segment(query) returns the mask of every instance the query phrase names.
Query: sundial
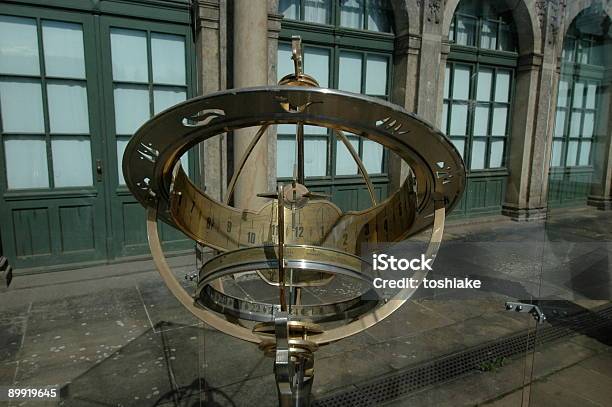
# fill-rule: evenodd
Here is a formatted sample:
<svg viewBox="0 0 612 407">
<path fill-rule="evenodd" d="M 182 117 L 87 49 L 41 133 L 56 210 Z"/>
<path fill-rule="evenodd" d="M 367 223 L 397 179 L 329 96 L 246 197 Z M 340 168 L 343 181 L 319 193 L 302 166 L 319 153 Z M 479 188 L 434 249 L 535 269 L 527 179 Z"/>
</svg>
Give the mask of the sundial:
<svg viewBox="0 0 612 407">
<path fill-rule="evenodd" d="M 433 228 L 425 256 L 435 259 L 442 237 L 446 214 L 458 203 L 464 188 L 465 172 L 463 161 L 449 139 L 431 125 L 396 105 L 372 97 L 319 87 L 316 79 L 302 72 L 301 40 L 296 37 L 291 44 L 295 71 L 281 79 L 278 85 L 222 91 L 188 100 L 157 115 L 142 126 L 130 140 L 123 157 L 123 171 L 128 188 L 147 211 L 147 227 L 150 249 L 159 272 L 173 294 L 194 315 L 207 324 L 231 336 L 257 344 L 265 354 L 273 357 L 280 406 L 308 406 L 314 377 L 314 354 L 317 348 L 358 333 L 374 325 L 390 315 L 409 299 L 418 287 L 402 288 L 391 298 L 379 298 L 372 289 L 373 273 L 362 253 L 363 245 L 402 241 L 427 228 Z M 366 210 L 342 212 L 327 196 L 308 190 L 304 178 L 304 125 L 326 127 L 348 148 L 369 191 L 372 206 Z M 260 191 L 259 196 L 267 200 L 258 210 L 237 208 L 230 205 L 236 183 L 252 152 L 269 127 L 278 124 L 296 125 L 296 164 L 292 180 L 271 191 Z M 237 164 L 223 201 L 215 200 L 195 185 L 181 167 L 180 157 L 193 146 L 219 134 L 254 126 L 259 127 L 244 156 Z M 201 266 L 194 292 L 187 292 L 174 276 L 165 259 L 156 225 L 160 220 L 178 229 L 200 244 L 210 247 L 219 253 Z M 347 133 L 360 136 L 381 144 L 408 164 L 414 174 L 385 200 L 378 202 L 365 166 L 347 138 Z M 303 291 L 315 288 L 323 292 L 338 278 L 359 281 L 365 289 L 328 302 L 303 302 Z M 227 291 L 227 283 L 246 273 L 276 292 L 274 301 L 265 301 Z M 421 282 L 427 272 L 416 271 L 411 277 Z"/>
</svg>

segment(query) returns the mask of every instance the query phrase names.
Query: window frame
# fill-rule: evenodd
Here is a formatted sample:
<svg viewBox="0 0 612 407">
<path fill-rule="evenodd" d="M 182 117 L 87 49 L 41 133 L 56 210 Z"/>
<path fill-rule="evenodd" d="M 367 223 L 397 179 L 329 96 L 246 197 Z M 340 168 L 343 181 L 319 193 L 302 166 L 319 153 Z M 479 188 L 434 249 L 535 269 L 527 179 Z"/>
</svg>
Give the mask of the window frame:
<svg viewBox="0 0 612 407">
<path fill-rule="evenodd" d="M 305 10 L 304 0 L 298 0 L 299 4 L 298 9 L 298 19 L 292 19 L 285 17 L 283 21 L 300 22 L 305 24 L 327 26 L 345 30 L 360 31 L 365 31 L 375 33 L 382 33 L 391 34 L 395 33 L 392 15 L 392 8 L 389 2 L 389 8 L 386 10 L 389 15 L 389 25 L 390 31 L 385 31 L 369 30 L 368 23 L 371 8 L 370 0 L 363 0 L 361 7 L 362 17 L 363 15 L 363 28 L 354 28 L 343 26 L 341 24 L 341 6 L 339 0 L 332 0 L 333 2 L 328 9 L 329 15 L 326 23 L 321 23 L 304 20 Z M 278 12 L 282 15 L 281 11 Z"/>
</svg>

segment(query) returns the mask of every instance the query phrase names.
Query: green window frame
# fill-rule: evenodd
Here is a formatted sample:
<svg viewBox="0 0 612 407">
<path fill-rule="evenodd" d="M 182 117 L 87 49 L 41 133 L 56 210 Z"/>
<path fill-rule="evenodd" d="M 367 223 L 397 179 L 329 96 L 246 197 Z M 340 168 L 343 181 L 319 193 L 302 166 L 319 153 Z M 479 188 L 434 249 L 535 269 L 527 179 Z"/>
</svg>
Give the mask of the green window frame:
<svg viewBox="0 0 612 407">
<path fill-rule="evenodd" d="M 340 71 L 341 58 L 350 55 L 361 60 L 359 66 L 361 76 L 358 88 L 352 90 L 366 95 L 368 90 L 368 64 L 377 59 L 386 61 L 386 81 L 383 92 L 369 93 L 369 95 L 389 101 L 393 64 L 393 45 L 394 37 L 392 33 L 350 29 L 340 25 L 340 2 L 334 0 L 329 21 L 333 21 L 335 25 L 310 23 L 288 19 L 283 20 L 281 33 L 279 39 L 279 57 L 278 66 L 282 66 L 290 53 L 290 43 L 292 35 L 300 35 L 303 40 L 303 55 L 305 72 L 309 74 L 309 50 L 322 50 L 328 52 L 329 60 L 327 68 L 328 78 L 323 79 L 314 75 L 321 85 L 337 89 L 341 87 Z M 338 180 L 348 180 L 360 178 L 355 165 L 354 171 L 345 171 L 341 174 L 337 174 L 339 152 L 349 154 L 345 147 L 338 144 L 330 131 L 314 134 L 305 129 L 305 141 L 316 141 L 327 140 L 325 159 L 325 173 L 318 173 L 314 176 L 306 174 L 309 181 L 328 183 Z M 357 136 L 348 134 L 349 139 L 368 167 L 368 154 L 375 150 L 369 148 L 370 141 Z M 388 152 L 381 149 L 381 162 L 379 170 L 374 170 L 371 175 L 380 180 L 387 180 L 387 170 Z M 285 126 L 278 126 L 277 136 L 280 143 L 288 142 L 295 139 L 295 130 L 291 131 Z M 285 168 L 278 162 L 278 181 L 285 181 L 291 178 L 288 173 L 290 167 Z M 300 3 L 300 16 L 303 16 L 304 4 Z M 278 79 L 287 73 L 278 71 Z M 278 152 L 282 150 L 279 144 Z M 280 7 L 282 13 L 283 3 Z"/>
<path fill-rule="evenodd" d="M 449 39 L 451 46 L 446 68 L 442 110 L 440 125 L 442 131 L 449 136 L 464 158 L 469 174 L 507 173 L 507 153 L 510 140 L 514 92 L 518 59 L 516 44 L 516 30 L 509 15 L 496 13 L 494 9 L 486 9 L 487 3 L 479 2 L 473 10 L 461 3 L 453 18 L 449 32 Z M 455 94 L 455 78 L 458 71 L 466 69 L 470 72 L 459 79 L 459 84 L 469 80 L 468 89 L 462 89 L 463 95 L 458 98 Z M 465 132 L 461 123 L 457 132 L 456 119 L 465 117 Z M 461 29 L 469 26 L 469 32 L 465 38 L 461 38 Z"/>
<path fill-rule="evenodd" d="M 302 21 L 311 24 L 324 24 L 349 29 L 391 33 L 393 29 L 390 3 L 384 0 L 279 0 L 279 10 L 286 20 Z M 323 16 L 317 16 L 317 11 L 324 11 Z"/>
<path fill-rule="evenodd" d="M 84 190 L 90 193 L 95 192 L 94 156 L 97 149 L 91 137 L 97 137 L 99 130 L 96 125 L 96 96 L 97 90 L 95 77 L 91 69 L 92 50 L 88 49 L 88 38 L 92 35 L 90 21 L 74 14 L 44 13 L 36 17 L 11 13 L 7 14 L 1 13 L 2 21 L 29 21 L 34 24 L 36 39 L 36 57 L 38 64 L 35 72 L 0 72 L 0 87 L 5 91 L 4 85 L 17 83 L 34 85 L 40 92 L 40 110 L 43 127 L 38 131 L 19 131 L 7 129 L 8 118 L 4 117 L 5 124 L 0 130 L 2 142 L 1 151 L 4 158 L 2 183 L 4 190 L 11 194 L 20 194 L 30 190 L 34 193 L 48 193 L 58 191 Z M 11 186 L 9 178 L 9 152 L 6 145 L 9 141 L 17 143 L 25 141 L 44 142 L 44 153 L 46 176 L 46 182 L 25 187 Z M 73 61 L 72 70 L 82 61 L 82 74 L 59 72 L 57 66 L 54 72 L 48 73 L 53 54 L 45 29 L 68 30 L 80 30 L 80 37 L 82 48 L 81 61 Z M 87 128 L 75 128 L 76 117 L 71 123 L 63 122 L 56 117 L 59 113 L 57 103 L 60 89 L 65 92 L 83 91 L 80 95 L 83 99 L 79 105 L 85 104 L 86 109 L 78 112 Z M 88 171 L 77 176 L 80 180 L 67 183 L 66 174 L 62 174 L 62 146 L 70 145 L 74 146 L 75 142 L 85 148 L 81 153 L 90 155 L 82 164 L 89 164 Z M 33 99 L 27 103 L 32 107 L 37 104 Z"/>
</svg>

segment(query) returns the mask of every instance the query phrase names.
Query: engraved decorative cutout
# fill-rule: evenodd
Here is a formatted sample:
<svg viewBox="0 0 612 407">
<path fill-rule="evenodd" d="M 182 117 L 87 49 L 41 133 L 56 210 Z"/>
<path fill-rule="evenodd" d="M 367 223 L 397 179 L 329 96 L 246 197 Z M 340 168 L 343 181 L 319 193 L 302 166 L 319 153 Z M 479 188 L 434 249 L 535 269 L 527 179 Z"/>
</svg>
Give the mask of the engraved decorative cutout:
<svg viewBox="0 0 612 407">
<path fill-rule="evenodd" d="M 182 124 L 187 127 L 196 127 L 208 125 L 210 123 L 215 119 L 222 117 L 225 117 L 225 111 L 221 109 L 206 109 L 183 119 Z"/>
<path fill-rule="evenodd" d="M 383 119 L 376 122 L 376 126 L 382 128 L 391 133 L 395 135 L 401 135 L 406 134 L 410 132 L 410 130 L 400 131 L 403 125 L 396 120 L 391 118 L 392 117 L 388 117 Z"/>
<path fill-rule="evenodd" d="M 152 148 L 151 144 L 147 145 L 143 143 L 141 143 L 138 152 L 140 154 L 140 158 L 141 160 L 145 159 L 151 162 L 151 163 L 155 163 L 158 156 L 159 156 L 159 152 L 156 149 Z"/>
</svg>

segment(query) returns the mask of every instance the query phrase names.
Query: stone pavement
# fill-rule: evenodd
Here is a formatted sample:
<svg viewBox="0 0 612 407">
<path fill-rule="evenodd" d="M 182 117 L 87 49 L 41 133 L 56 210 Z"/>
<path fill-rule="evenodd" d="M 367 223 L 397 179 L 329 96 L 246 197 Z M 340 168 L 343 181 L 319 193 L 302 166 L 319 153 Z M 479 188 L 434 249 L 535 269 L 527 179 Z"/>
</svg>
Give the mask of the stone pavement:
<svg viewBox="0 0 612 407">
<path fill-rule="evenodd" d="M 59 386 L 62 396 L 61 406 L 275 406 L 276 396 L 271 359 L 265 358 L 256 347 L 206 327 L 188 314 L 170 294 L 148 260 L 117 265 L 26 276 L 16 276 L 10 290 L 0 295 L 0 386 Z M 595 291 L 580 275 L 602 281 L 598 286 L 609 287 L 610 254 L 612 215 L 588 210 L 576 212 L 568 218 L 554 217 L 546 224 L 518 224 L 496 217 L 493 222 L 465 223 L 449 227 L 437 266 L 445 271 L 437 275 L 476 276 L 483 278 L 482 290 L 419 290 L 416 297 L 386 320 L 360 334 L 316 351 L 314 397 L 350 390 L 355 384 L 394 374 L 413 365 L 536 327 L 530 315 L 506 312 L 502 306 L 507 299 L 527 300 L 544 293 L 552 299 L 566 299 L 586 310 L 609 302 L 605 291 Z M 393 401 L 388 405 L 470 405 L 489 402 L 499 405 L 522 405 L 532 369 L 537 380 L 530 393 L 532 404 L 564 390 L 575 393 L 576 400 L 585 399 L 596 405 L 610 405 L 610 395 L 605 366 L 610 357 L 610 343 L 601 338 L 578 335 L 537 348 L 535 354 L 518 355 L 492 371 L 478 371 Z M 177 257 L 169 261 L 179 277 L 195 269 L 195 257 Z M 54 405 L 58 402 L 14 402 L 10 405 Z M 571 386 L 567 384 L 575 373 L 581 377 Z M 597 396 L 586 397 L 588 392 L 596 391 Z M 464 243 L 474 244 L 467 252 Z M 592 372 L 596 380 L 586 380 Z"/>
</svg>

